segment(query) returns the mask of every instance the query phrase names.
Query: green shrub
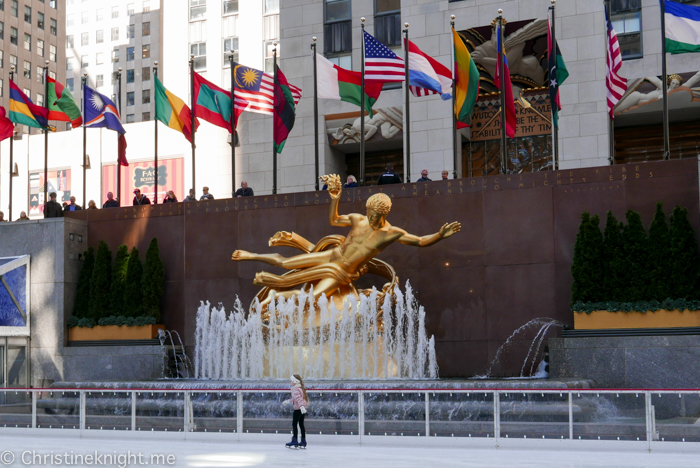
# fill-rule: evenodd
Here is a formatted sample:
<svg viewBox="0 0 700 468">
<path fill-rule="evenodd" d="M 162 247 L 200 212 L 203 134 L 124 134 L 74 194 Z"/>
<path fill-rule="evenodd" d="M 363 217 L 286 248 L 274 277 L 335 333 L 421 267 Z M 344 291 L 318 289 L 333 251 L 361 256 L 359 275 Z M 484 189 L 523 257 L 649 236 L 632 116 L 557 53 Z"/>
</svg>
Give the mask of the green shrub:
<svg viewBox="0 0 700 468">
<path fill-rule="evenodd" d="M 572 267 L 573 281 L 571 303 L 596 301 L 600 299 L 603 285 L 603 264 L 602 260 L 603 238 L 599 226 L 599 215 L 591 216 L 588 212 L 584 212 L 577 236 Z"/>
<path fill-rule="evenodd" d="M 110 286 L 111 282 L 111 272 L 112 268 L 111 261 L 111 252 L 108 245 L 104 241 L 100 241 L 95 258 L 95 263 L 90 284 L 90 295 L 88 317 L 97 320 L 109 313 Z"/>
<path fill-rule="evenodd" d="M 83 262 L 81 268 L 78 282 L 74 307 L 73 312 L 73 317 L 76 317 L 76 320 L 80 318 L 87 317 L 89 308 L 90 294 L 90 284 L 95 262 L 95 255 L 93 247 L 89 247 L 83 254 Z"/>
<path fill-rule="evenodd" d="M 124 289 L 123 310 L 123 315 L 129 317 L 137 317 L 142 315 L 143 308 L 142 299 L 142 282 L 143 268 L 139 256 L 139 251 L 135 246 L 130 253 L 128 262 Z"/>
<path fill-rule="evenodd" d="M 603 292 L 600 299 L 612 301 L 617 301 L 624 300 L 625 286 L 625 272 L 623 231 L 624 225 L 609 211 L 606 218 L 606 224 L 604 232 L 603 253 Z"/>
<path fill-rule="evenodd" d="M 657 203 L 655 215 L 649 229 L 648 250 L 648 280 L 649 288 L 648 299 L 661 302 L 670 297 L 670 249 L 669 230 L 665 214 L 663 210 L 663 203 Z"/>
<path fill-rule="evenodd" d="M 629 210 L 626 212 L 627 224 L 623 229 L 624 255 L 625 288 L 623 297 L 625 301 L 633 302 L 647 300 L 649 292 L 648 289 L 648 253 L 646 233 L 639 213 Z"/>
<path fill-rule="evenodd" d="M 129 252 L 126 245 L 120 245 L 116 254 L 112 272 L 112 280 L 110 292 L 110 316 L 120 316 L 124 314 L 124 291 L 126 279 L 127 267 L 129 259 Z"/>
<path fill-rule="evenodd" d="M 148 247 L 144 268 L 142 285 L 143 307 L 143 315 L 154 318 L 156 322 L 160 320 L 160 303 L 163 293 L 165 279 L 164 266 L 159 254 L 157 238 L 153 238 Z"/>
<path fill-rule="evenodd" d="M 671 214 L 669 231 L 670 245 L 670 264 L 669 297 L 676 299 L 700 299 L 697 288 L 700 270 L 700 257 L 694 231 L 688 219 L 688 210 L 676 206 Z"/>
</svg>

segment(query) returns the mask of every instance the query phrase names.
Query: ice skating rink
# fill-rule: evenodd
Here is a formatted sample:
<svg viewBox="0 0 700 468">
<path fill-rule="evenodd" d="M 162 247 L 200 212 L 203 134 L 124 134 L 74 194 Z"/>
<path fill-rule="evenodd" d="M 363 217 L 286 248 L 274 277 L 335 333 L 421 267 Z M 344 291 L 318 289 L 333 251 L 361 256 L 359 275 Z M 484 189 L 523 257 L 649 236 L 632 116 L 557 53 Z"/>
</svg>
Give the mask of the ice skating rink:
<svg viewBox="0 0 700 468">
<path fill-rule="evenodd" d="M 506 467 L 560 468 L 565 467 L 627 467 L 631 468 L 700 467 L 699 453 L 621 451 L 611 450 L 558 450 L 471 448 L 450 448 L 430 446 L 411 446 L 381 445 L 333 444 L 329 441 L 318 441 L 310 437 L 308 450 L 292 450 L 282 447 L 287 438 L 271 436 L 266 442 L 236 442 L 232 443 L 189 440 L 155 439 L 148 437 L 138 440 L 131 438 L 121 438 L 116 433 L 97 438 L 82 438 L 75 436 L 32 433 L 25 435 L 0 435 L 0 466 L 117 466 L 121 468 L 145 465 L 212 468 L 237 467 L 372 467 L 385 468 Z M 100 453 L 102 458 L 86 458 Z M 79 456 L 86 457 L 80 464 Z M 107 455 L 114 457 L 111 461 Z"/>
</svg>

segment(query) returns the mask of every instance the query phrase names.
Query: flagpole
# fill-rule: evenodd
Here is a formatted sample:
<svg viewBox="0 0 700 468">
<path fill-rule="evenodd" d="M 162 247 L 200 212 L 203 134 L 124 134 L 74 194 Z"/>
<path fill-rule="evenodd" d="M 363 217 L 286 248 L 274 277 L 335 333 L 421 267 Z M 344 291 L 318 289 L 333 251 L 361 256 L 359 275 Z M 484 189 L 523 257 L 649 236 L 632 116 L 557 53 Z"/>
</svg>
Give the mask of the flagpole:
<svg viewBox="0 0 700 468">
<path fill-rule="evenodd" d="M 455 108 L 456 104 L 456 81 L 457 71 L 455 68 L 454 36 L 453 38 L 452 59 L 452 119 L 453 165 L 453 179 L 457 179 L 457 124 Z M 456 15 L 451 15 L 451 27 L 454 31 Z"/>
<path fill-rule="evenodd" d="M 410 137 L 410 104 L 409 89 L 410 85 L 409 74 L 409 30 L 408 32 L 409 24 L 410 23 L 406 22 L 404 31 L 405 35 L 405 51 L 404 55 L 405 67 L 405 118 L 406 126 L 405 130 L 406 138 L 406 163 L 407 167 L 405 170 L 405 178 L 407 183 L 410 183 L 411 171 L 411 160 Z"/>
<path fill-rule="evenodd" d="M 118 109 L 120 117 L 122 113 L 122 104 L 121 95 L 122 89 L 121 85 L 122 79 L 122 67 L 119 67 L 117 74 L 117 91 Z M 119 148 L 118 151 L 118 157 L 116 165 L 117 171 L 117 199 L 119 203 L 119 207 L 123 206 L 122 205 L 121 194 L 121 165 L 119 159 Z M 83 127 L 85 133 L 85 117 L 84 119 Z M 83 102 L 84 107 L 86 102 Z"/>
<path fill-rule="evenodd" d="M 154 204 L 158 204 L 158 120 L 154 118 L 154 145 L 155 167 L 155 183 L 154 200 Z M 155 87 L 155 79 L 157 79 L 158 73 L 158 62 L 155 60 L 153 70 L 154 78 L 153 82 Z M 155 100 L 156 91 L 154 88 L 153 94 Z"/>
<path fill-rule="evenodd" d="M 277 195 L 277 156 L 276 135 L 274 117 L 274 113 L 276 109 L 273 109 L 273 187 L 272 193 Z M 276 49 L 277 43 L 273 41 L 273 55 L 274 89 L 273 96 L 277 97 L 276 96 L 278 86 L 277 62 L 277 58 Z M 274 108 L 274 104 L 275 98 L 273 98 L 273 107 Z"/>
<path fill-rule="evenodd" d="M 191 94 L 191 117 L 192 139 L 191 143 L 192 161 L 192 189 L 196 191 L 196 171 L 195 173 L 196 166 L 195 155 L 196 157 L 195 136 L 195 108 L 194 95 L 195 91 L 194 74 L 194 54 L 190 54 L 190 62 Z"/>
<path fill-rule="evenodd" d="M 231 49 L 229 56 L 229 60 L 231 77 L 231 120 L 230 122 L 232 131 L 231 134 L 231 167 L 232 173 L 231 177 L 232 183 L 232 198 L 235 198 L 236 186 L 235 170 L 236 144 L 236 129 L 235 106 L 235 65 L 234 58 L 235 50 Z"/>
<path fill-rule="evenodd" d="M 662 42 L 661 46 L 662 62 L 662 81 L 663 103 L 663 123 L 664 145 L 664 160 L 670 160 L 670 138 L 669 127 L 668 104 L 667 66 L 666 53 L 666 37 L 665 14 L 665 0 L 660 1 L 661 9 L 661 22 Z"/>
<path fill-rule="evenodd" d="M 499 56 L 500 78 L 500 82 L 501 118 L 501 173 L 505 174 L 506 172 L 507 159 L 506 138 L 506 111 L 505 88 L 505 75 L 504 64 L 505 47 L 503 43 L 503 18 L 502 16 L 503 10 L 499 8 L 498 12 L 499 16 L 498 17 L 499 26 L 498 30 L 500 36 L 499 41 L 501 45 L 498 52 Z"/>
<path fill-rule="evenodd" d="M 614 165 L 615 156 L 614 137 L 614 122 L 608 111 L 607 115 L 609 138 L 609 154 L 608 158 L 610 166 Z M 610 0 L 605 0 L 605 6 L 607 14 L 607 18 L 611 18 L 611 13 Z M 606 31 L 606 43 L 608 42 L 607 35 L 608 33 Z M 606 54 L 607 54 L 607 46 L 606 44 Z M 607 23 L 606 28 L 607 30 Z"/>
<path fill-rule="evenodd" d="M 360 134 L 360 186 L 364 186 L 365 178 L 365 140 L 364 123 L 365 101 L 365 48 L 364 43 L 365 17 L 361 17 L 361 24 L 361 87 Z"/>
<path fill-rule="evenodd" d="M 44 155 L 44 198 L 45 204 L 48 199 L 48 132 L 48 128 L 45 128 L 44 131 L 45 148 Z M 49 62 L 47 59 L 45 62 L 44 73 L 45 107 L 48 113 L 49 106 L 48 101 L 48 66 Z M 47 126 L 48 124 L 48 118 L 47 120 Z M 84 203 L 84 196 L 83 201 Z"/>
<path fill-rule="evenodd" d="M 554 118 L 556 102 L 550 102 L 552 120 L 553 140 L 553 164 L 554 170 L 559 170 L 559 155 L 558 132 L 558 119 L 556 123 Z M 550 9 L 552 14 L 551 17 L 551 25 L 552 47 L 551 53 L 555 53 L 555 59 L 556 61 L 557 47 L 557 41 L 555 31 L 555 20 L 556 16 L 555 11 L 555 6 L 556 0 L 551 0 L 551 5 Z M 557 78 L 556 77 L 549 77 L 550 81 Z"/>
<path fill-rule="evenodd" d="M 13 121 L 13 129 L 12 134 L 10 138 L 10 155 L 9 188 L 9 196 L 8 219 L 10 221 L 12 221 L 12 211 L 13 189 L 13 176 L 14 170 L 13 153 L 13 149 L 14 131 L 15 125 Z M 10 77 L 10 81 L 13 83 L 15 66 L 11 65 Z M 47 200 L 44 200 L 45 205 Z"/>
<path fill-rule="evenodd" d="M 86 103 L 85 96 L 85 87 L 87 83 L 87 73 L 85 73 L 81 80 L 83 95 L 82 103 L 83 109 L 82 108 L 83 118 L 83 178 L 83 201 L 84 205 L 86 205 L 85 201 L 86 197 L 86 167 L 87 163 L 86 140 L 86 129 L 85 125 L 86 121 L 85 116 L 85 107 Z M 117 160 L 117 167 L 119 167 L 119 163 Z"/>
<path fill-rule="evenodd" d="M 315 155 L 315 190 L 319 192 L 319 145 L 318 122 L 318 109 L 317 86 L 317 71 L 316 48 L 316 44 L 317 38 L 314 36 L 312 40 L 311 48 L 313 52 L 313 73 L 314 95 L 314 127 L 315 143 L 314 147 Z"/>
</svg>

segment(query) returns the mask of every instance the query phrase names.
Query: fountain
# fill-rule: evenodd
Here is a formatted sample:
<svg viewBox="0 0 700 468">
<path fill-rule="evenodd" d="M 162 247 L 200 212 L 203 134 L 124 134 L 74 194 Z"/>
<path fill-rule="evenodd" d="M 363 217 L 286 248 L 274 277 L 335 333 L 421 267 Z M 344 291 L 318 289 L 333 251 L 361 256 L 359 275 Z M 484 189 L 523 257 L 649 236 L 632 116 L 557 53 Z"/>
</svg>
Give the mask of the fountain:
<svg viewBox="0 0 700 468">
<path fill-rule="evenodd" d="M 163 353 L 163 377 L 168 379 L 168 373 L 171 378 L 182 379 L 186 379 L 191 377 L 191 370 L 192 364 L 189 358 L 186 354 L 184 345 L 178 332 L 169 330 L 159 329 L 157 337 L 160 343 L 161 349 Z M 175 343 L 173 337 L 174 333 L 179 342 L 179 347 Z M 166 344 L 169 338 L 170 345 Z M 169 364 L 172 360 L 172 366 Z M 174 372 L 171 368 L 174 367 Z"/>
<path fill-rule="evenodd" d="M 438 375 L 434 337 L 428 338 L 425 327 L 425 311 L 416 301 L 411 286 L 407 281 L 405 294 L 397 287 L 379 302 L 377 289 L 373 289 L 369 296 L 361 295 L 358 301 L 351 296 L 340 311 L 324 294 L 314 305 L 312 289 L 289 298 L 277 297 L 270 302 L 268 322 L 262 319 L 262 306 L 257 300 L 247 317 L 240 301 L 236 301 L 234 309 L 228 316 L 223 306 L 213 309 L 207 301 L 200 306 L 196 318 L 194 377 L 198 379 L 219 380 L 242 379 L 288 379 L 289 374 L 298 373 L 311 380 L 355 379 L 370 380 L 405 379 L 436 379 Z"/>
</svg>

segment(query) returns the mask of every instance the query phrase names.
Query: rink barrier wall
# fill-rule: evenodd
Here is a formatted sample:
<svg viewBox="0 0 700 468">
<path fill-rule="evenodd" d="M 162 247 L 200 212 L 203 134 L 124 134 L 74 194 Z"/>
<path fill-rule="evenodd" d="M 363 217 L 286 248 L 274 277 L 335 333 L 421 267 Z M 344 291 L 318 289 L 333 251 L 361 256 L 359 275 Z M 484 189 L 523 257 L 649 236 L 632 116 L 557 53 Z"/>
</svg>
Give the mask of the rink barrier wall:
<svg viewBox="0 0 700 468">
<path fill-rule="evenodd" d="M 700 426 L 693 423 L 699 416 L 700 389 L 671 390 L 643 389 L 462 389 L 378 389 L 307 389 L 311 402 L 307 424 L 307 437 L 316 444 L 409 445 L 486 448 L 544 448 L 632 450 L 700 452 Z M 0 390 L 0 433 L 27 434 L 53 434 L 70 437 L 134 437 L 167 438 L 204 441 L 281 443 L 289 438 L 290 406 L 274 413 L 289 396 L 289 390 L 256 388 L 229 390 L 193 389 L 163 389 L 18 388 Z M 313 418 L 324 411 L 323 402 L 333 411 L 356 410 L 356 417 Z M 441 411 L 461 412 L 464 419 L 444 420 Z M 313 426 L 328 425 L 337 431 L 314 431 Z M 261 415 L 249 414 L 261 408 L 273 410 Z M 665 402 L 662 416 L 657 414 L 656 407 Z M 214 431 L 206 431 L 207 423 Z"/>
</svg>

